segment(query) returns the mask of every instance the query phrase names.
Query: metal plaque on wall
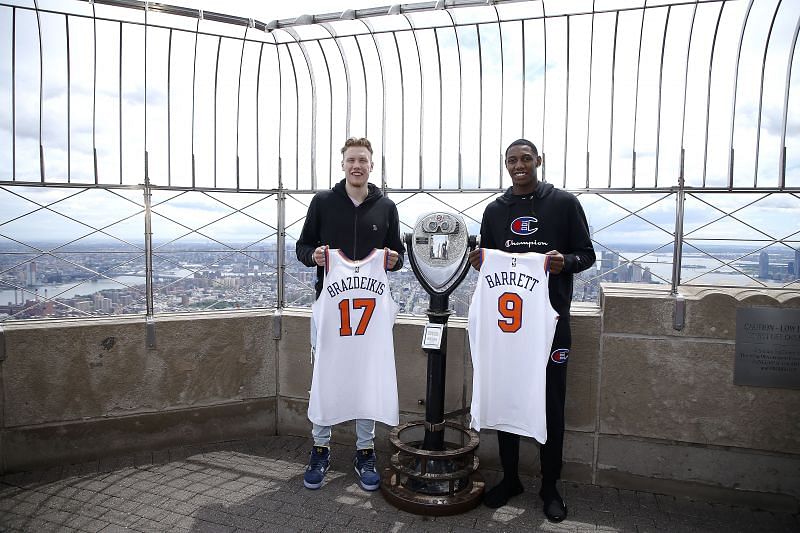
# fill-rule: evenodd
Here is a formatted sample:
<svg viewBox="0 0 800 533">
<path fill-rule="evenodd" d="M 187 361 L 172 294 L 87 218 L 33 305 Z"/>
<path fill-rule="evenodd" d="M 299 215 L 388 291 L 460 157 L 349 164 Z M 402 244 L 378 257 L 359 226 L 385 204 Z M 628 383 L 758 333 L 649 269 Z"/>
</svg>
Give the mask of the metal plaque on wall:
<svg viewBox="0 0 800 533">
<path fill-rule="evenodd" d="M 735 347 L 736 351 L 734 371 L 734 384 L 782 388 L 800 388 L 800 309 L 752 308 L 739 308 L 736 317 L 736 336 Z"/>
</svg>

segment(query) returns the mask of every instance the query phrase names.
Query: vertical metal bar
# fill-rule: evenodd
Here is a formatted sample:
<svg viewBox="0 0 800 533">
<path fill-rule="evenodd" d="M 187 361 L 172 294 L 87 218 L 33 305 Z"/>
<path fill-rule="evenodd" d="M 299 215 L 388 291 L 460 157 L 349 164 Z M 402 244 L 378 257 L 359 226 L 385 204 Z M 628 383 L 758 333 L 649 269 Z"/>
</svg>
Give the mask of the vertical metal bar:
<svg viewBox="0 0 800 533">
<path fill-rule="evenodd" d="M 344 68 L 346 85 L 346 111 L 345 134 L 346 139 L 350 137 L 351 109 L 351 80 L 350 76 L 349 65 L 345 57 L 344 51 L 339 39 L 337 38 L 334 30 L 326 23 L 321 23 L 320 26 L 324 28 L 332 37 L 337 47 Z M 371 32 L 371 29 L 363 19 L 359 19 Z M 329 181 L 333 180 L 329 177 Z M 332 130 L 332 123 L 331 125 L 331 132 Z"/>
<path fill-rule="evenodd" d="M 542 181 L 546 181 L 546 170 L 547 160 L 545 154 L 546 153 L 545 144 L 546 139 L 545 136 L 546 111 L 547 107 L 547 69 L 547 35 L 546 28 L 547 22 L 546 7 L 546 3 L 542 1 L 542 6 L 543 16 L 542 20 L 543 30 L 543 48 L 544 62 L 543 85 L 542 113 L 541 118 L 542 127 L 541 142 L 541 157 L 543 162 L 542 164 L 541 177 Z"/>
<path fill-rule="evenodd" d="M 40 180 L 43 184 L 45 180 L 44 150 L 43 145 L 43 135 L 42 133 L 43 127 L 43 48 L 40 17 L 38 4 L 38 0 L 34 0 L 34 4 L 36 12 L 38 38 L 39 42 L 39 145 L 40 167 Z"/>
<path fill-rule="evenodd" d="M 149 4 L 146 3 L 144 7 L 144 53 L 143 69 L 144 101 L 143 111 L 144 121 L 144 142 L 145 174 L 146 182 L 149 183 L 148 162 L 148 155 L 147 132 L 148 128 L 147 115 L 147 69 L 148 47 L 148 18 Z"/>
<path fill-rule="evenodd" d="M 278 177 L 277 214 L 278 218 L 277 225 L 278 230 L 277 237 L 277 294 L 276 308 L 281 309 L 285 308 L 285 283 L 286 279 L 285 275 L 286 265 L 285 251 L 286 245 L 286 228 L 285 213 L 286 195 L 281 176 L 281 160 L 279 157 L 278 166 Z"/>
<path fill-rule="evenodd" d="M 217 114 L 218 92 L 218 83 L 219 59 L 221 48 L 221 36 L 218 36 L 218 44 L 216 57 L 215 70 L 214 93 L 213 125 L 213 133 L 214 137 L 213 148 L 213 186 L 217 188 Z"/>
<path fill-rule="evenodd" d="M 711 88 L 714 56 L 719 27 L 723 11 L 728 0 L 723 0 L 719 10 L 714 32 L 709 60 L 706 102 L 705 129 L 704 143 L 703 166 L 702 186 L 704 189 L 706 185 L 707 171 L 708 145 L 710 117 Z"/>
<path fill-rule="evenodd" d="M 646 1 L 641 13 L 640 33 L 637 54 L 636 81 L 634 91 L 634 121 L 633 128 L 632 151 L 632 165 L 631 188 L 635 190 L 636 186 L 637 142 L 638 108 L 638 99 L 640 76 L 640 72 L 642 45 L 644 22 L 646 11 Z"/>
<path fill-rule="evenodd" d="M 282 179 L 282 158 L 281 154 L 283 129 L 283 116 L 282 112 L 283 108 L 283 98 L 282 83 L 283 79 L 282 74 L 282 68 L 277 40 L 273 37 L 275 42 L 274 46 L 275 56 L 277 61 L 278 73 L 278 99 L 279 103 L 278 110 L 278 144 L 277 148 L 278 162 L 278 181 L 279 189 L 283 189 L 284 187 Z"/>
<path fill-rule="evenodd" d="M 327 55 L 319 40 L 316 41 L 323 58 L 326 70 L 329 89 L 329 99 L 330 103 L 329 108 L 329 126 L 328 157 L 326 161 L 326 165 L 328 168 L 328 187 L 332 187 L 332 175 L 333 169 L 331 163 L 333 155 L 332 149 L 333 141 L 333 107 L 334 107 L 332 91 L 332 79 Z"/>
<path fill-rule="evenodd" d="M 525 138 L 525 110 L 527 82 L 526 48 L 527 50 L 525 35 L 525 20 L 520 20 L 521 32 L 522 54 L 522 83 L 521 106 L 522 113 L 521 132 L 521 138 Z"/>
<path fill-rule="evenodd" d="M 478 134 L 479 138 L 478 147 L 478 188 L 481 189 L 482 177 L 482 146 L 483 130 L 482 126 L 483 120 L 483 72 L 482 49 L 480 26 L 476 24 L 475 29 L 477 36 L 477 45 L 479 65 L 479 121 Z"/>
<path fill-rule="evenodd" d="M 123 184 L 123 152 L 122 148 L 123 144 L 122 136 L 123 132 L 122 123 L 122 81 L 123 59 L 122 21 L 119 22 L 119 67 L 118 72 L 119 76 L 118 85 L 118 113 L 119 135 L 119 176 L 120 184 Z"/>
<path fill-rule="evenodd" d="M 240 175 L 239 152 L 240 106 L 241 88 L 241 81 L 243 62 L 244 50 L 247 37 L 247 33 L 253 23 L 251 18 L 251 25 L 246 26 L 242 42 L 237 90 L 236 115 L 236 137 L 235 144 L 236 160 L 236 189 L 240 190 Z"/>
<path fill-rule="evenodd" d="M 93 157 L 94 179 L 94 183 L 98 185 L 98 171 L 97 158 L 96 135 L 96 104 L 97 82 L 97 31 L 95 6 L 92 2 L 93 41 L 93 87 L 92 94 L 93 98 L 92 103 L 92 147 Z"/>
<path fill-rule="evenodd" d="M 259 139 L 260 113 L 259 109 L 260 93 L 260 89 L 261 69 L 264 44 L 262 41 L 260 48 L 257 70 L 256 93 L 255 103 L 256 123 L 256 189 L 260 189 L 260 143 Z M 280 74 L 278 77 L 278 86 L 280 86 Z"/>
<path fill-rule="evenodd" d="M 194 33 L 195 38 L 193 62 L 192 83 L 192 114 L 191 151 L 191 184 L 192 188 L 195 188 L 196 182 L 196 163 L 194 141 L 195 143 L 195 122 L 196 82 L 197 53 L 199 33 L 199 24 L 203 17 L 203 13 L 200 9 Z"/>
<path fill-rule="evenodd" d="M 273 35 L 275 45 L 274 49 L 278 67 L 278 144 L 277 148 L 278 160 L 278 229 L 277 244 L 280 245 L 281 239 L 285 239 L 285 210 L 286 196 L 282 173 L 283 167 L 283 160 L 281 156 L 282 140 L 282 111 L 283 107 L 282 72 L 280 56 L 277 40 Z M 276 259 L 277 263 L 278 287 L 278 295 L 277 308 L 282 309 L 285 305 L 285 257 L 280 251 Z M 279 249 L 285 249 L 285 244 L 279 247 Z"/>
<path fill-rule="evenodd" d="M 369 122 L 368 118 L 369 112 L 369 89 L 367 79 L 365 62 L 358 37 L 354 35 L 353 37 L 359 56 L 360 62 L 362 69 L 362 77 L 364 84 L 365 99 L 364 104 L 364 110 L 365 108 L 364 117 L 365 122 L 364 125 L 364 136 L 368 138 L 369 136 Z"/>
<path fill-rule="evenodd" d="M 443 134 L 442 130 L 443 126 L 443 87 L 442 70 L 439 38 L 438 33 L 438 28 L 434 28 L 434 35 L 436 43 L 436 54 L 437 60 L 439 81 L 438 85 L 439 91 L 439 138 L 438 177 L 438 186 L 440 190 L 442 187 L 442 169 L 443 147 Z"/>
<path fill-rule="evenodd" d="M 592 1 L 592 10 L 590 36 L 589 41 L 590 45 L 589 68 L 589 83 L 587 95 L 587 109 L 586 144 L 586 164 L 585 187 L 589 188 L 590 179 L 589 175 L 590 171 L 590 159 L 589 142 L 591 130 L 591 101 L 593 74 L 593 52 L 594 46 L 593 35 L 595 15 L 595 0 Z"/>
<path fill-rule="evenodd" d="M 461 45 L 458 33 L 458 29 L 450 11 L 445 11 L 451 20 L 452 28 L 456 41 L 456 47 L 459 72 L 459 94 L 458 117 L 458 130 L 459 134 L 458 141 L 458 165 L 457 186 L 458 190 L 462 190 L 463 184 L 462 142 L 463 140 L 462 114 L 463 104 L 463 65 L 461 57 Z M 524 97 L 523 99 L 523 121 L 524 119 Z M 523 55 L 524 53 L 524 45 L 523 47 Z"/>
<path fill-rule="evenodd" d="M 617 36 L 618 32 L 619 12 L 616 12 L 615 17 L 614 37 L 612 53 L 611 81 L 610 104 L 609 135 L 608 185 L 608 188 L 611 188 L 612 180 L 613 142 L 614 105 L 615 95 L 615 80 L 616 58 Z"/>
<path fill-rule="evenodd" d="M 291 28 L 287 28 L 286 31 L 294 40 L 299 47 L 305 61 L 311 86 L 311 102 L 312 106 L 311 113 L 311 137 L 310 141 L 311 155 L 311 189 L 317 190 L 316 167 L 316 137 L 317 97 L 316 82 L 314 73 L 308 53 L 304 43 L 296 32 Z M 297 171 L 299 181 L 299 126 L 298 128 L 298 141 L 296 147 Z M 298 114 L 299 112 L 299 95 L 298 97 Z M 298 126 L 299 124 L 299 113 L 298 115 Z"/>
<path fill-rule="evenodd" d="M 682 250 L 683 240 L 684 205 L 685 201 L 685 192 L 683 179 L 679 179 L 679 185 L 676 194 L 676 212 L 675 233 L 674 240 L 675 244 L 673 256 L 672 285 L 671 290 L 672 294 L 677 294 L 680 283 L 681 275 Z"/>
<path fill-rule="evenodd" d="M 800 17 L 798 17 L 792 40 L 787 66 L 787 71 L 782 119 L 780 148 L 781 146 L 781 158 L 779 171 L 780 175 L 779 182 L 779 188 L 785 189 L 786 169 L 786 136 L 788 116 L 788 109 L 793 60 L 795 49 L 800 31 Z M 800 265 L 795 265 L 795 273 L 800 272 Z"/>
<path fill-rule="evenodd" d="M 697 7 L 697 3 L 695 3 L 693 9 L 691 22 L 689 32 L 689 39 L 687 46 L 685 72 L 682 116 L 681 125 L 681 164 L 679 180 L 685 181 L 684 167 L 685 159 L 685 137 L 686 115 L 686 105 L 688 89 L 689 63 L 693 38 L 694 22 L 695 22 Z"/>
<path fill-rule="evenodd" d="M 299 109 L 300 105 L 299 96 L 299 88 L 297 71 L 291 51 L 289 48 L 288 44 L 284 44 L 292 69 L 292 70 L 295 87 L 295 128 L 295 189 L 299 189 L 299 159 L 298 155 L 299 149 Z M 314 185 L 312 181 L 312 190 Z"/>
<path fill-rule="evenodd" d="M 663 69 L 667 34 L 670 14 L 672 6 L 668 6 L 665 21 L 663 35 L 661 56 L 659 72 L 658 97 L 657 114 L 656 148 L 655 161 L 655 177 L 654 184 L 657 188 L 658 185 L 660 153 L 660 143 L 661 107 L 663 88 Z"/>
<path fill-rule="evenodd" d="M 728 185 L 729 189 L 733 187 L 733 178 L 734 150 L 733 143 L 738 85 L 738 74 L 744 35 L 749 16 L 754 0 L 749 0 L 748 4 L 742 24 L 739 41 L 737 49 L 736 64 L 734 71 L 732 107 L 731 116 L 729 142 L 729 159 L 728 170 L 729 168 Z"/>
<path fill-rule="evenodd" d="M 168 180 L 167 182 L 168 186 L 171 186 L 171 61 L 172 39 L 173 31 L 170 27 L 168 42 L 168 52 L 167 57 L 168 61 L 167 92 L 167 164 L 167 176 Z"/>
<path fill-rule="evenodd" d="M 764 52 L 761 69 L 759 101 L 758 114 L 756 132 L 755 160 L 754 179 L 753 187 L 756 188 L 758 181 L 758 170 L 760 155 L 760 144 L 763 102 L 764 83 L 765 71 L 767 55 L 774 25 L 782 0 L 778 0 L 770 25 L 767 37 L 764 46 Z"/>
<path fill-rule="evenodd" d="M 568 140 L 569 116 L 569 108 L 570 62 L 570 18 L 568 15 L 566 18 L 567 23 L 566 44 L 566 63 L 567 67 L 566 78 L 565 101 L 565 125 L 564 138 L 563 173 L 562 188 L 566 188 L 567 162 L 569 156 L 568 149 L 569 145 Z"/>
<path fill-rule="evenodd" d="M 145 272 L 146 290 L 146 317 L 152 317 L 154 313 L 153 274 L 153 266 L 152 225 L 151 214 L 152 194 L 151 187 L 147 170 L 147 157 L 145 157 L 145 175 L 144 192 L 145 240 L 145 254 L 146 268 Z"/>
<path fill-rule="evenodd" d="M 400 188 L 404 189 L 405 159 L 405 95 L 404 72 L 403 64 L 399 50 L 399 45 L 397 39 L 397 32 L 392 32 L 393 41 L 394 41 L 397 58 L 400 77 L 401 103 L 401 147 L 400 145 L 401 163 Z"/>
<path fill-rule="evenodd" d="M 12 7 L 12 44 L 11 48 L 12 76 L 12 181 L 16 181 L 16 7 Z"/>
<path fill-rule="evenodd" d="M 69 15 L 64 14 L 65 24 L 66 46 L 67 66 L 66 64 L 67 72 L 67 183 L 71 183 L 71 65 L 70 44 Z"/>
<path fill-rule="evenodd" d="M 381 186 L 384 194 L 387 194 L 386 163 L 385 149 L 386 145 L 386 110 L 388 100 L 386 86 L 386 79 L 384 71 L 384 64 L 382 51 L 375 38 L 372 27 L 365 21 L 361 19 L 362 22 L 367 29 L 369 33 L 378 56 L 382 91 L 382 111 L 381 134 L 381 144 L 382 148 L 381 159 Z"/>
<path fill-rule="evenodd" d="M 417 55 L 419 70 L 419 75 L 420 82 L 419 84 L 420 96 L 419 147 L 419 160 L 418 158 L 419 181 L 418 186 L 421 191 L 423 188 L 423 175 L 424 145 L 423 141 L 424 121 L 424 94 L 423 77 L 421 57 L 416 32 L 413 25 L 407 15 L 401 13 L 408 23 L 415 45 Z"/>
<path fill-rule="evenodd" d="M 503 136 L 504 114 L 504 89 L 505 85 L 504 64 L 504 56 L 503 35 L 502 26 L 497 8 L 493 5 L 497 21 L 499 40 L 501 82 L 500 95 L 500 132 L 498 140 L 498 153 L 503 155 Z M 504 157 L 499 157 L 498 180 L 498 188 L 502 189 L 502 182 L 504 167 Z M 544 3 L 542 3 L 543 8 L 544 10 Z"/>
<path fill-rule="evenodd" d="M 143 63 L 144 93 L 144 174 L 145 196 L 145 222 L 146 284 L 146 313 L 147 319 L 153 318 L 154 312 L 153 269 L 152 224 L 150 207 L 151 199 L 151 185 L 149 177 L 149 154 L 147 148 L 147 68 L 148 46 L 148 26 L 147 21 L 148 9 L 148 5 L 145 3 L 144 16 L 145 20 L 144 35 L 144 59 Z"/>
<path fill-rule="evenodd" d="M 286 194 L 282 175 L 283 161 L 281 154 L 282 142 L 282 128 L 283 124 L 282 117 L 283 101 L 282 80 L 282 72 L 280 50 L 274 34 L 270 34 L 273 36 L 275 55 L 278 68 L 278 142 L 277 150 L 278 158 L 278 167 L 277 226 L 278 230 L 277 237 L 278 254 L 276 258 L 277 264 L 277 278 L 278 290 L 276 307 L 281 310 L 285 305 L 285 259 L 284 252 L 280 251 L 285 249 L 285 212 Z M 291 55 L 287 47 L 286 51 L 289 55 L 291 60 Z M 294 75 L 296 85 L 296 72 Z"/>
</svg>

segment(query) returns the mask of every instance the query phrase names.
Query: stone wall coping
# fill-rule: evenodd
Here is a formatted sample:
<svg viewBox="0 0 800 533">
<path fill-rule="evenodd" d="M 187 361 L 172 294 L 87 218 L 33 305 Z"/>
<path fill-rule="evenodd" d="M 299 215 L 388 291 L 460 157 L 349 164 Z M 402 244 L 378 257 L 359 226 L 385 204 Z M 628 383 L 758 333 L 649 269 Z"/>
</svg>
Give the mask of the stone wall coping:
<svg viewBox="0 0 800 533">
<path fill-rule="evenodd" d="M 762 297 L 766 296 L 780 303 L 784 303 L 795 298 L 800 298 L 800 285 L 796 288 L 741 287 L 716 287 L 683 285 L 678 287 L 678 293 L 686 299 L 691 300 L 701 300 L 705 297 L 722 295 L 730 297 L 738 301 L 743 301 L 752 297 Z M 650 298 L 660 298 L 671 299 L 676 297 L 667 286 L 650 284 L 616 283 L 601 283 L 601 289 L 603 297 Z"/>
</svg>

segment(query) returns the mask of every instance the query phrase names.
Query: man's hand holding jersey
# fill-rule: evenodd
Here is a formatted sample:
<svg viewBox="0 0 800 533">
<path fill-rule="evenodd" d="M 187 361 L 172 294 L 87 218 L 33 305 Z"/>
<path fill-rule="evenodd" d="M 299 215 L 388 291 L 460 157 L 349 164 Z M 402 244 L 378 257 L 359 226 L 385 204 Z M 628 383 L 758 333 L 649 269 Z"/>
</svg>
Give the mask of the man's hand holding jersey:
<svg viewBox="0 0 800 533">
<path fill-rule="evenodd" d="M 313 258 L 315 262 L 318 266 L 325 266 L 325 246 L 320 246 L 315 249 L 313 254 Z M 393 250 L 389 250 L 388 253 L 387 266 L 389 270 L 393 269 L 397 263 L 399 259 L 399 253 Z"/>
<path fill-rule="evenodd" d="M 558 274 L 563 270 L 564 264 L 564 256 L 556 250 L 552 250 L 544 254 L 550 256 L 549 269 L 552 274 Z M 481 266 L 482 257 L 480 248 L 476 248 L 471 250 L 468 256 L 468 260 L 474 269 L 480 270 Z"/>
</svg>

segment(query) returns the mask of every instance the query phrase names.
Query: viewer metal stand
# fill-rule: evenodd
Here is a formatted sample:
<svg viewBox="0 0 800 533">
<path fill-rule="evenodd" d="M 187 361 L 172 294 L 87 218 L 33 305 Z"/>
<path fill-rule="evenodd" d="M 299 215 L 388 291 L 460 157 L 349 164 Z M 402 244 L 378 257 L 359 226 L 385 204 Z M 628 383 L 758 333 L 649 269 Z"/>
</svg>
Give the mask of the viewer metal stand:
<svg viewBox="0 0 800 533">
<path fill-rule="evenodd" d="M 449 308 L 449 295 L 464 279 L 470 266 L 467 260 L 468 251 L 476 247 L 476 237 L 467 235 L 465 225 L 460 216 L 448 213 L 432 213 L 419 218 L 414 233 L 404 236 L 410 264 L 417 278 L 430 296 L 428 320 L 423 337 L 423 349 L 428 357 L 425 420 L 407 423 L 392 430 L 389 437 L 394 453 L 391 458 L 391 467 L 384 469 L 381 489 L 385 498 L 396 507 L 417 514 L 443 516 L 466 512 L 479 504 L 484 490 L 484 482 L 477 470 L 479 462 L 474 453 L 479 443 L 478 433 L 454 422 L 445 421 L 444 410 L 447 340 L 447 323 L 451 312 Z M 424 426 L 424 437 L 422 441 L 406 441 L 409 435 L 416 433 Z M 446 433 L 454 435 L 459 444 L 445 440 Z"/>
</svg>

